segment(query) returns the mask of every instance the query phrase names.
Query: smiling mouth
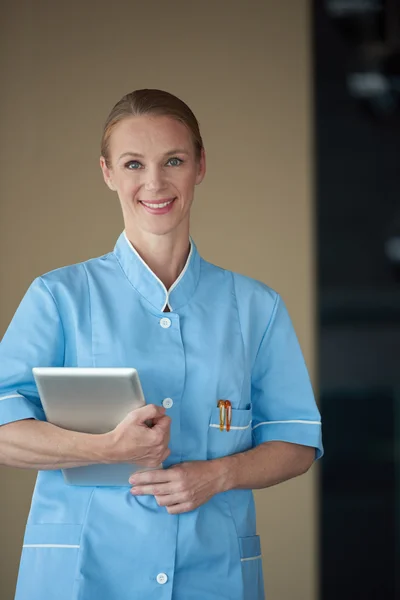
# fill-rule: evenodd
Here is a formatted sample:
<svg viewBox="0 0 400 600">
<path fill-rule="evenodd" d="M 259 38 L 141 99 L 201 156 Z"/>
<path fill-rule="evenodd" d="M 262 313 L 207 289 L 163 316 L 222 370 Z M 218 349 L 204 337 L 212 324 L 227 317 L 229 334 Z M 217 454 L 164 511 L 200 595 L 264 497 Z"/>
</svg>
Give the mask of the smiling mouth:
<svg viewBox="0 0 400 600">
<path fill-rule="evenodd" d="M 151 202 L 139 201 L 141 203 L 145 206 L 151 209 L 161 209 L 166 207 L 172 203 L 175 199 L 175 198 L 172 199 L 164 202 L 158 203 Z"/>
</svg>

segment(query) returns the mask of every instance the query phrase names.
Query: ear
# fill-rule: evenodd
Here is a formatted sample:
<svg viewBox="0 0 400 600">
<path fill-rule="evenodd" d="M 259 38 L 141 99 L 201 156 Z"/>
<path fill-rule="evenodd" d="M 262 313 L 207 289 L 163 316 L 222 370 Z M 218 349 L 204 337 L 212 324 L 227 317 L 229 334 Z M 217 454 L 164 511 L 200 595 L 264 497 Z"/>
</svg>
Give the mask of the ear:
<svg viewBox="0 0 400 600">
<path fill-rule="evenodd" d="M 100 165 L 105 183 L 112 191 L 116 191 L 116 188 L 112 180 L 112 174 L 111 169 L 108 168 L 106 164 L 105 158 L 102 155 L 100 158 Z"/>
<path fill-rule="evenodd" d="M 198 185 L 201 183 L 204 178 L 206 171 L 206 157 L 204 148 L 202 148 L 201 153 L 200 159 L 198 163 L 198 172 L 196 176 L 196 179 L 195 184 Z"/>
</svg>

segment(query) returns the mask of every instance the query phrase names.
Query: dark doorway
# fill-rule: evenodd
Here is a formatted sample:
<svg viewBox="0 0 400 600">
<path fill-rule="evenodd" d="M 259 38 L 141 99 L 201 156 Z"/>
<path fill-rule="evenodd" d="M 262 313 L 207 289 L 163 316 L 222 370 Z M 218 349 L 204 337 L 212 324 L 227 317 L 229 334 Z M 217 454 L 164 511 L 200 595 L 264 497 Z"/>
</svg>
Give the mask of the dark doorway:
<svg viewBox="0 0 400 600">
<path fill-rule="evenodd" d="M 400 597 L 400 231 L 400 2 L 364 0 L 314 1 L 314 70 L 316 197 L 318 265 L 318 308 L 319 383 L 325 452 L 321 465 L 320 503 L 321 600 L 394 600 Z"/>
</svg>

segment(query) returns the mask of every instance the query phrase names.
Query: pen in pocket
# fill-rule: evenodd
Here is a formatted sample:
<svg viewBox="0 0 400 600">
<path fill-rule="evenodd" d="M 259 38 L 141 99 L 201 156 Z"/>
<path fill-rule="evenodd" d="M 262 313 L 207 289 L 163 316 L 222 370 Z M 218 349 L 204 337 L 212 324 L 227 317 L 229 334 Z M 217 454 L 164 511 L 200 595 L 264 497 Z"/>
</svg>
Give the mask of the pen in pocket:
<svg viewBox="0 0 400 600">
<path fill-rule="evenodd" d="M 230 431 L 232 415 L 232 406 L 230 400 L 219 400 L 217 405 L 219 409 L 220 423 L 219 428 L 222 432 L 226 427 L 226 431 Z"/>
</svg>

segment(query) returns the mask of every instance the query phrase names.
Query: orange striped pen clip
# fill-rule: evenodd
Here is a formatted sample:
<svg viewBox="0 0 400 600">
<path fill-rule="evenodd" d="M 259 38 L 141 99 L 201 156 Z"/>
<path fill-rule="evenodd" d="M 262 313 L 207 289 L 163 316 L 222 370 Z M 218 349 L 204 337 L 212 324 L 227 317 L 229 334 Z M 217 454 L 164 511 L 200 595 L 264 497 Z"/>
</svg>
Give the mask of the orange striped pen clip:
<svg viewBox="0 0 400 600">
<path fill-rule="evenodd" d="M 218 403 L 220 421 L 220 425 L 219 427 L 220 431 L 223 431 L 225 422 L 225 401 L 223 400 L 219 400 Z"/>
<path fill-rule="evenodd" d="M 232 408 L 230 400 L 219 400 L 218 403 L 220 422 L 219 427 L 220 431 L 223 431 L 226 424 L 226 431 L 230 431 L 232 414 Z"/>
<path fill-rule="evenodd" d="M 232 406 L 230 401 L 229 400 L 225 400 L 225 407 L 226 425 L 226 429 L 229 433 L 230 430 L 232 417 Z"/>
</svg>

